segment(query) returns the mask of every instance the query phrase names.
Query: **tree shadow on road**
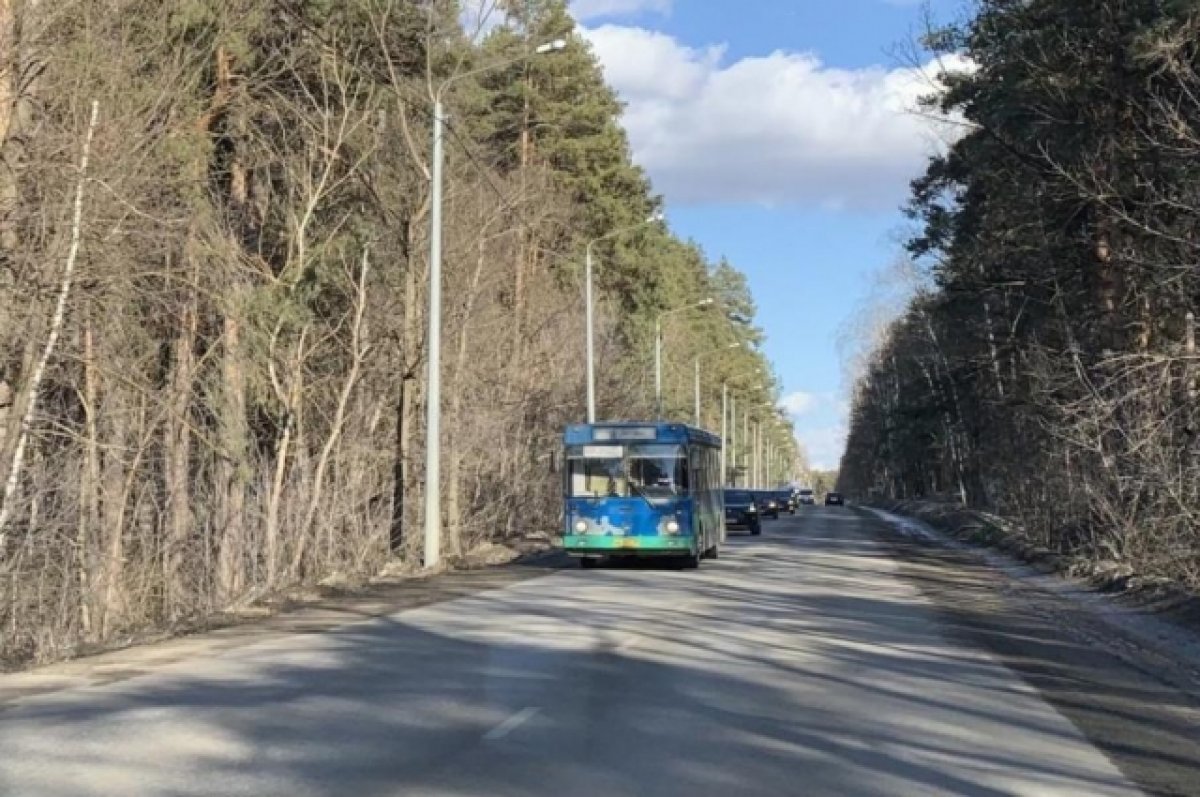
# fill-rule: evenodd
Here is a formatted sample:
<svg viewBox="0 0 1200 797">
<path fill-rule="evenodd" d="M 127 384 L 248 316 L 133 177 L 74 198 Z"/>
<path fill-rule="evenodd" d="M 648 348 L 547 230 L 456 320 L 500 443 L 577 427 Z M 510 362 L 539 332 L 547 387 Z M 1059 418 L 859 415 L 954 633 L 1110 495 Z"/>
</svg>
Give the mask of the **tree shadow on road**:
<svg viewBox="0 0 1200 797">
<path fill-rule="evenodd" d="M 924 598 L 885 575 L 890 566 L 876 545 L 812 533 L 801 548 L 785 540 L 759 540 L 700 573 L 631 571 L 571 572 L 416 612 L 357 623 L 327 634 L 278 640 L 96 690 L 65 693 L 31 703 L 0 718 L 0 794 L 55 797 L 121 793 L 181 797 L 204 794 L 325 795 L 689 795 L 974 795 L 986 797 L 1025 793 L 1125 794 L 1113 771 L 1070 753 L 1080 745 L 1071 727 L 1051 712 L 1029 715 L 1030 695 L 990 658 L 950 644 Z M 1017 624 L 1003 633 L 1036 641 L 1052 659 L 1067 656 L 1065 640 L 1045 638 L 1044 627 Z M 1139 721 L 1134 705 L 1164 696 L 1134 689 L 1121 695 L 1131 725 Z M 1139 754 L 1153 755 L 1136 730 L 1126 738 Z M 528 716 L 521 728 L 496 736 L 513 716 Z M 630 617 L 629 590 L 638 590 L 640 616 Z M 1177 765 L 1197 767 L 1196 758 L 1181 755 Z M 864 595 L 864 577 L 879 593 Z M 864 557 L 856 570 L 846 557 Z"/>
</svg>

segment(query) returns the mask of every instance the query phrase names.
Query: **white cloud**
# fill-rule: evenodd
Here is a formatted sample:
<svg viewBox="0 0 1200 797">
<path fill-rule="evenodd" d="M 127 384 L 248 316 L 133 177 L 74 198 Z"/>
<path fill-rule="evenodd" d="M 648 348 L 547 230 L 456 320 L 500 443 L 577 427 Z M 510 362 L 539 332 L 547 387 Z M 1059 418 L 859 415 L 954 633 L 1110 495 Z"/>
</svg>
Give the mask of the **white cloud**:
<svg viewBox="0 0 1200 797">
<path fill-rule="evenodd" d="M 844 452 L 848 431 L 846 425 L 841 423 L 831 426 L 797 431 L 797 438 L 808 453 L 811 467 L 821 470 L 831 470 L 839 467 L 842 454 Z"/>
<path fill-rule="evenodd" d="M 631 15 L 650 12 L 650 13 L 669 14 L 672 9 L 673 0 L 573 0 L 570 5 L 571 12 L 575 19 L 581 22 L 603 18 Z"/>
<path fill-rule="evenodd" d="M 779 51 L 725 64 L 723 47 L 690 48 L 665 34 L 635 27 L 607 25 L 584 31 L 604 66 L 607 78 L 627 104 L 625 122 L 637 161 L 651 174 L 657 189 L 675 203 L 750 202 L 770 205 L 796 203 L 823 207 L 889 209 L 904 201 L 909 181 L 921 172 L 926 158 L 943 145 L 951 130 L 912 113 L 921 97 L 934 90 L 936 69 L 830 68 L 812 54 Z"/>
<path fill-rule="evenodd" d="M 821 398 L 814 394 L 802 391 L 798 391 L 785 396 L 780 402 L 780 406 L 793 416 L 802 416 L 811 413 L 818 405 Z"/>
</svg>

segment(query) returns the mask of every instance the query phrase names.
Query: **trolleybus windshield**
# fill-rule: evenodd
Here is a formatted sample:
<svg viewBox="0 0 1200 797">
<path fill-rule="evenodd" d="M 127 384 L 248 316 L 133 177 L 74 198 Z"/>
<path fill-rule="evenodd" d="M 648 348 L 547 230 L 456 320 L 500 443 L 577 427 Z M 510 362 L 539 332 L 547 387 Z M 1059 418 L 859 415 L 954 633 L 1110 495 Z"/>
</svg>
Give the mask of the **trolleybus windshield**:
<svg viewBox="0 0 1200 797">
<path fill-rule="evenodd" d="M 651 500 L 671 499 L 685 495 L 689 492 L 689 475 L 686 451 L 683 446 L 668 444 L 575 446 L 567 451 L 568 492 L 570 497 L 579 498 L 641 497 Z"/>
</svg>

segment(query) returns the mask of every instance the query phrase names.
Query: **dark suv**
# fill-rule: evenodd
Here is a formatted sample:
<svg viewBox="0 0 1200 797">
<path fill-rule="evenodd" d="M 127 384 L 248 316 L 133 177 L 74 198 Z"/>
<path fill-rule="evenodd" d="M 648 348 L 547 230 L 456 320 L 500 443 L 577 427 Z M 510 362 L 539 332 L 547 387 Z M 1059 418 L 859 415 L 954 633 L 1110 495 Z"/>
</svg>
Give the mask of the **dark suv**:
<svg viewBox="0 0 1200 797">
<path fill-rule="evenodd" d="M 830 492 L 825 495 L 825 500 L 824 502 L 826 506 L 845 506 L 845 501 L 843 495 L 836 492 Z"/>
<path fill-rule="evenodd" d="M 751 490 L 728 489 L 723 491 L 725 511 L 725 521 L 727 529 L 742 528 L 749 530 L 751 534 L 756 536 L 761 534 L 761 520 L 755 495 Z"/>
<path fill-rule="evenodd" d="M 781 508 L 781 502 L 776 492 L 771 490 L 755 490 L 753 493 L 757 504 L 760 517 L 775 519 L 779 519 Z"/>
</svg>

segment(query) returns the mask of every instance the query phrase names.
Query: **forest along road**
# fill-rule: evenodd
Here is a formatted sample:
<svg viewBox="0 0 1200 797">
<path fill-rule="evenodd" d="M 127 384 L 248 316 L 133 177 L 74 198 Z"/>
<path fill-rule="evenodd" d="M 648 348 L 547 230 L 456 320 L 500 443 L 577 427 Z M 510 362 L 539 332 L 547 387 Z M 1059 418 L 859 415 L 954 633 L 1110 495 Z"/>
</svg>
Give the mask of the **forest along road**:
<svg viewBox="0 0 1200 797">
<path fill-rule="evenodd" d="M 939 606 L 935 565 L 924 561 L 916 573 L 886 538 L 884 522 L 853 510 L 814 508 L 768 525 L 762 538 L 734 537 L 721 558 L 697 572 L 637 568 L 566 570 L 504 588 L 316 634 L 298 634 L 174 664 L 127 680 L 32 697 L 0 707 L 0 794 L 22 797 L 104 795 L 458 796 L 779 795 L 1037 795 L 1200 794 L 1200 748 L 1186 744 L 1196 716 L 1165 687 L 1118 663 L 1098 675 L 1086 650 L 1075 672 L 1069 643 L 1047 622 L 1007 613 L 1003 602 L 954 598 Z M 1047 684 L 1018 673 L 1041 664 L 1022 652 L 1025 644 L 1053 646 L 1062 667 Z M 985 625 L 1010 642 L 993 652 L 969 612 L 996 612 Z M 1092 726 L 1110 717 L 1130 730 L 1117 740 Z M 1104 709 L 1095 723 L 1083 716 L 1095 691 Z M 1144 775 L 1149 760 L 1168 774 Z"/>
</svg>

